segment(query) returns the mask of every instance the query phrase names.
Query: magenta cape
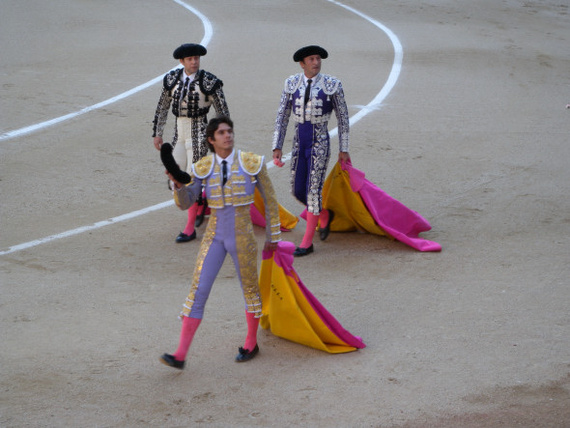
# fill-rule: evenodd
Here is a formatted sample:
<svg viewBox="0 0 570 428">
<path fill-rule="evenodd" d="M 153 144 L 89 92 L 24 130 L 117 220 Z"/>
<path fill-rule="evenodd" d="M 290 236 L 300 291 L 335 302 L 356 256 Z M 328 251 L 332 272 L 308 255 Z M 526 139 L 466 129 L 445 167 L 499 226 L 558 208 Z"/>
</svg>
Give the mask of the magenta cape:
<svg viewBox="0 0 570 428">
<path fill-rule="evenodd" d="M 311 347 L 331 353 L 343 353 L 366 347 L 361 338 L 353 335 L 346 330 L 342 326 L 312 294 L 302 282 L 293 267 L 295 245 L 290 242 L 282 241 L 275 252 L 264 251 L 259 281 L 262 300 L 262 316 L 260 324 L 265 329 L 269 329 L 277 336 Z"/>
<path fill-rule="evenodd" d="M 262 227 L 266 228 L 265 209 L 264 200 L 256 187 L 254 197 L 254 203 L 250 205 L 250 213 L 253 224 Z M 279 210 L 279 219 L 281 226 L 281 231 L 290 231 L 295 227 L 298 222 L 298 218 L 282 206 L 283 205 L 278 204 Z"/>
<path fill-rule="evenodd" d="M 331 231 L 363 230 L 367 232 L 381 235 L 385 234 L 419 251 L 441 251 L 442 247 L 439 243 L 427 240 L 417 236 L 422 232 L 429 231 L 431 227 L 428 221 L 419 214 L 392 197 L 365 178 L 365 174 L 352 166 L 350 162 L 337 163 L 327 178 L 323 192 L 323 207 L 332 210 L 335 214 L 331 227 Z M 306 218 L 305 212 L 300 216 Z"/>
</svg>

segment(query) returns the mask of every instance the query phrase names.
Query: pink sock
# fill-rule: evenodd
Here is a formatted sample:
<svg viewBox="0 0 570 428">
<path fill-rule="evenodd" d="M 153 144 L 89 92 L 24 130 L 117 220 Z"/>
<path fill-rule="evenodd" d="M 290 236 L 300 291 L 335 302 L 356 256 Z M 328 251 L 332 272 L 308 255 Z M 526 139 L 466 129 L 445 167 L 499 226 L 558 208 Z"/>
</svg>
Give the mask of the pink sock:
<svg viewBox="0 0 570 428">
<path fill-rule="evenodd" d="M 319 222 L 320 228 L 324 228 L 327 226 L 330 219 L 330 214 L 329 210 L 324 210 L 320 213 L 319 218 Z"/>
<path fill-rule="evenodd" d="M 190 236 L 194 233 L 196 216 L 197 216 L 198 205 L 199 204 L 195 203 L 188 209 L 188 220 L 185 228 L 183 232 L 185 234 Z"/>
<path fill-rule="evenodd" d="M 300 247 L 303 248 L 308 248 L 312 245 L 313 239 L 318 221 L 319 217 L 307 211 L 307 221 L 306 230 L 302 241 Z"/>
<path fill-rule="evenodd" d="M 188 317 L 184 316 L 183 319 L 178 348 L 173 355 L 176 360 L 181 361 L 185 360 L 189 349 L 196 331 L 201 322 L 201 319 Z"/>
<path fill-rule="evenodd" d="M 259 322 L 259 318 L 255 318 L 255 314 L 247 312 L 246 311 L 247 329 L 247 334 L 245 342 L 243 348 L 252 351 L 255 347 L 257 343 L 257 333 Z"/>
</svg>

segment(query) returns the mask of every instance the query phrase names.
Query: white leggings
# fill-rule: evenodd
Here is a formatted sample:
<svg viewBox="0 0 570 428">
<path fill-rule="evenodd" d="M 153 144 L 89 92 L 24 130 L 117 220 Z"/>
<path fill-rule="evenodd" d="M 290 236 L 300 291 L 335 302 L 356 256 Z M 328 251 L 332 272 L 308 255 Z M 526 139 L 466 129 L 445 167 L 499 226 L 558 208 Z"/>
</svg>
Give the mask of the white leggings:
<svg viewBox="0 0 570 428">
<path fill-rule="evenodd" d="M 173 151 L 173 156 L 180 169 L 189 173 L 191 168 L 192 160 L 192 133 L 191 129 L 192 125 L 192 119 L 183 117 L 177 117 L 177 134 L 178 139 Z"/>
</svg>

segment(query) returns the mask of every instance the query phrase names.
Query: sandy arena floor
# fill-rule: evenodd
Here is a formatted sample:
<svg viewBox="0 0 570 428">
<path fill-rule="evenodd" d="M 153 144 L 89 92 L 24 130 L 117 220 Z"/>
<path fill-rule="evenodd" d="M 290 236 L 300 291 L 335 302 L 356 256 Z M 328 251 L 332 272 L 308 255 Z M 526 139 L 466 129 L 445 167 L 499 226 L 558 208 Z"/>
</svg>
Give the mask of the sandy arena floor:
<svg viewBox="0 0 570 428">
<path fill-rule="evenodd" d="M 570 427 L 570 108 L 570 18 L 568 0 L 483 0 L 475 2 L 443 0 L 247 1 L 189 2 L 146 0 L 81 1 L 73 0 L 3 0 L 0 6 L 1 65 L 0 128 L 0 427 L 201 427 Z M 386 238 L 356 233 L 332 234 L 326 242 L 315 241 L 315 253 L 294 263 L 304 283 L 348 330 L 363 337 L 368 348 L 345 355 L 330 355 L 259 332 L 260 356 L 247 365 L 232 362 L 245 333 L 241 294 L 229 258 L 215 285 L 203 320 L 182 373 L 159 364 L 158 357 L 176 347 L 180 324 L 176 317 L 187 292 L 199 243 L 176 245 L 173 240 L 185 223 L 185 214 L 166 203 L 170 198 L 158 153 L 152 145 L 151 124 L 160 90 L 159 78 L 176 64 L 170 53 L 183 42 L 204 42 L 209 51 L 201 66 L 222 78 L 240 147 L 269 156 L 273 125 L 284 78 L 301 70 L 291 56 L 301 45 L 320 44 L 330 52 L 322 71 L 341 78 L 353 120 L 350 137 L 352 162 L 373 182 L 430 221 L 433 230 L 422 235 L 443 245 L 442 253 L 422 253 Z M 289 195 L 288 167 L 269 171 L 282 204 L 298 215 L 303 208 Z M 74 114 L 146 83 L 151 83 L 99 108 Z M 299 243 L 306 225 L 303 220 L 285 239 Z M 122 221 L 100 222 L 142 210 Z M 70 119 L 48 125 L 44 122 L 70 114 Z M 261 244 L 264 230 L 256 229 Z"/>
</svg>

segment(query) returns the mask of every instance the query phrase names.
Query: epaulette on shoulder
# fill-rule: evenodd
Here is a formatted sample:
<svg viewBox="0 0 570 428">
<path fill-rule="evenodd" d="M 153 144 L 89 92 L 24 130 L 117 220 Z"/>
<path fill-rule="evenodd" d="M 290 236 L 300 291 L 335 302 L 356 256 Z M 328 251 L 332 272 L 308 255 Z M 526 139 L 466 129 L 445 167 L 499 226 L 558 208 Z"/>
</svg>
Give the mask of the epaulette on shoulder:
<svg viewBox="0 0 570 428">
<path fill-rule="evenodd" d="M 339 87 L 341 86 L 341 83 L 339 79 L 333 76 L 327 75 L 323 75 L 323 81 L 322 86 L 323 92 L 327 95 L 331 95 L 337 92 Z"/>
<path fill-rule="evenodd" d="M 203 179 L 210 175 L 213 169 L 214 165 L 214 154 L 210 154 L 205 156 L 197 162 L 192 165 L 192 170 L 194 175 L 199 179 Z"/>
<path fill-rule="evenodd" d="M 175 86 L 180 77 L 180 75 L 182 71 L 181 67 L 180 69 L 178 69 L 172 70 L 165 75 L 163 79 L 163 85 L 165 89 L 170 90 Z"/>
<path fill-rule="evenodd" d="M 243 170 L 249 175 L 253 176 L 258 174 L 261 170 L 264 160 L 264 156 L 259 155 L 251 152 L 247 152 L 239 151 L 239 160 Z"/>
<path fill-rule="evenodd" d="M 200 70 L 198 80 L 199 78 L 199 83 L 201 91 L 205 94 L 210 95 L 214 93 L 218 89 L 223 86 L 223 82 L 213 74 L 204 70 Z"/>
<path fill-rule="evenodd" d="M 303 79 L 302 78 L 302 73 L 300 73 L 291 76 L 285 80 L 285 84 L 284 91 L 287 93 L 292 94 L 297 90 L 301 83 Z"/>
</svg>

